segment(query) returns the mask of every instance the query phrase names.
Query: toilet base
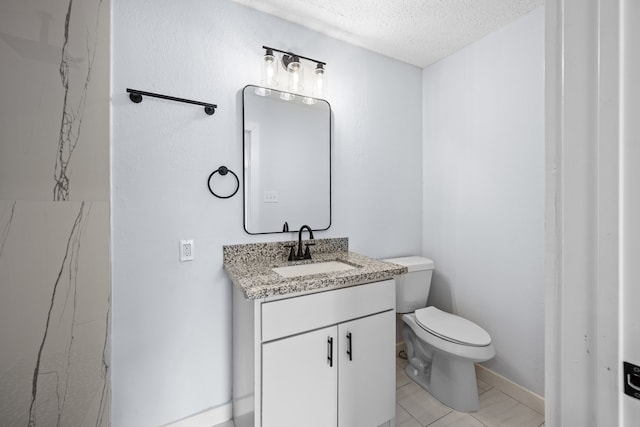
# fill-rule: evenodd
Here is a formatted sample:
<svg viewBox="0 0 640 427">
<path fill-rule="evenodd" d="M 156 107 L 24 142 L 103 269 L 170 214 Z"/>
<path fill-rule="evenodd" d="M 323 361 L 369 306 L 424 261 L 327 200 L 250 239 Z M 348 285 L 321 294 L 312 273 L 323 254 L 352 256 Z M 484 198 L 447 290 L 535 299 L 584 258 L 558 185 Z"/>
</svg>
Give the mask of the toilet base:
<svg viewBox="0 0 640 427">
<path fill-rule="evenodd" d="M 445 405 L 460 412 L 476 412 L 479 408 L 479 402 L 474 362 L 443 358 L 434 352 L 429 372 L 422 372 L 409 363 L 405 369 L 407 376 Z"/>
<path fill-rule="evenodd" d="M 479 408 L 479 404 L 475 366 L 475 362 L 487 360 L 495 355 L 493 347 L 465 349 L 459 346 L 445 342 L 439 343 L 440 339 L 429 334 L 416 324 L 413 314 L 403 316 L 404 321 L 403 334 L 407 348 L 407 353 L 409 364 L 405 370 L 408 376 L 446 406 L 461 412 L 476 412 Z M 465 357 L 441 350 L 440 346 L 448 346 L 461 352 L 466 351 Z M 435 341 L 440 345 L 433 345 L 428 341 Z M 422 339 L 415 332 L 418 332 Z"/>
</svg>

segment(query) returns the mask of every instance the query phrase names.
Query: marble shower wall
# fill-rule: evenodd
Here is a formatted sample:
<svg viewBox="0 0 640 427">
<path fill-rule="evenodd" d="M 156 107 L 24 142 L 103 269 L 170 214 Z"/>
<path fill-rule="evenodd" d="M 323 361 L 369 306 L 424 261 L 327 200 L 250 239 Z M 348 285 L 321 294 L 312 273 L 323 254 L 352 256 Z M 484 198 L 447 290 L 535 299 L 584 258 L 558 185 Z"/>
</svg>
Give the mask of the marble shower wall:
<svg viewBox="0 0 640 427">
<path fill-rule="evenodd" d="M 0 364 L 0 426 L 108 426 L 110 422 L 109 340 L 110 332 L 110 224 L 109 126 L 110 0 L 7 0 L 0 4 Z"/>
</svg>

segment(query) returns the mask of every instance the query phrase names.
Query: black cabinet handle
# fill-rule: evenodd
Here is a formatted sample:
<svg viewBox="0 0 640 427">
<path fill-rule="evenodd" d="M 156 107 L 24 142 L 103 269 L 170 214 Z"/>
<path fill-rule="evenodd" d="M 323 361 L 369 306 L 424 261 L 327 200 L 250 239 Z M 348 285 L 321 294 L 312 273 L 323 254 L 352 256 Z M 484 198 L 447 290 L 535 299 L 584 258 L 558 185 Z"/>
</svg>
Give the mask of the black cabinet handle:
<svg viewBox="0 0 640 427">
<path fill-rule="evenodd" d="M 346 353 L 349 357 L 349 360 L 352 361 L 352 335 L 349 331 L 346 336 L 347 338 L 348 344 Z"/>
<path fill-rule="evenodd" d="M 327 356 L 329 367 L 332 367 L 333 365 L 333 338 L 328 336 L 327 345 L 328 356 Z"/>
</svg>

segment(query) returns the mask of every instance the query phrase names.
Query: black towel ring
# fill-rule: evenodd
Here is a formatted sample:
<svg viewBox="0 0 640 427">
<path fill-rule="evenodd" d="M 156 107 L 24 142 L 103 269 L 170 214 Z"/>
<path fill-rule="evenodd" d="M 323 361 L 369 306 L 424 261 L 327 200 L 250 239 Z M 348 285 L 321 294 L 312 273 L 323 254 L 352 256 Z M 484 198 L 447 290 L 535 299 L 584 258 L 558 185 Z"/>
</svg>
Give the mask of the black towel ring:
<svg viewBox="0 0 640 427">
<path fill-rule="evenodd" d="M 208 178 L 207 183 L 209 191 L 216 197 L 223 199 L 227 199 L 232 197 L 236 194 L 239 189 L 240 184 L 238 176 L 231 170 L 224 166 L 220 166 L 219 168 L 211 173 Z M 228 174 L 226 173 L 231 173 L 235 177 L 236 183 L 236 189 L 230 195 L 224 196 L 219 195 L 215 193 L 211 187 L 211 183 L 210 183 L 212 176 L 218 172 L 222 177 Z"/>
</svg>

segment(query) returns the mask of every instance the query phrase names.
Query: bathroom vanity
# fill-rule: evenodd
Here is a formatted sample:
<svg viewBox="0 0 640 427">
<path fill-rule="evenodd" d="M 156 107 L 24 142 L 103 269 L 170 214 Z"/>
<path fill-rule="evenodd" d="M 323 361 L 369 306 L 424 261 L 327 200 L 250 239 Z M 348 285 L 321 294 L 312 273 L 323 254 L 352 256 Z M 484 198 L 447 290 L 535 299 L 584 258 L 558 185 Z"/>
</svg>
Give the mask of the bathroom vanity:
<svg viewBox="0 0 640 427">
<path fill-rule="evenodd" d="M 348 239 L 320 239 L 316 243 L 313 259 L 300 262 L 287 262 L 285 256 L 289 242 L 226 246 L 224 250 L 225 268 L 234 283 L 233 300 L 233 400 L 234 422 L 237 427 L 331 427 L 366 427 L 389 426 L 395 414 L 395 284 L 393 277 L 404 272 L 404 267 L 376 260 L 347 251 Z M 318 268 L 308 270 L 296 266 L 309 264 Z M 284 274 L 273 271 L 285 266 Z"/>
</svg>

